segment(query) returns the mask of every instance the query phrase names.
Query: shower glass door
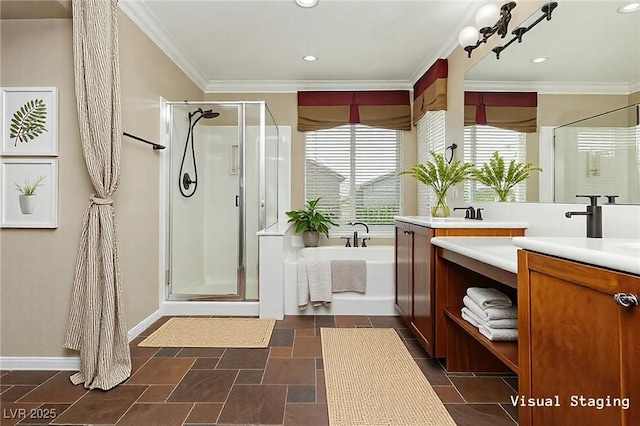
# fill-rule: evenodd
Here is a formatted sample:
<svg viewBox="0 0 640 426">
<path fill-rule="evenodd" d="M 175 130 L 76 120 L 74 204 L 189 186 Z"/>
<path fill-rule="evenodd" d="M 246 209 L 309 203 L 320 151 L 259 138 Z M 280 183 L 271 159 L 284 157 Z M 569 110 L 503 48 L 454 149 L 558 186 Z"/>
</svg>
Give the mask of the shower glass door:
<svg viewBox="0 0 640 426">
<path fill-rule="evenodd" d="M 168 299 L 173 300 L 200 300 L 245 299 L 245 261 L 246 257 L 245 236 L 246 210 L 244 188 L 245 164 L 251 164 L 251 154 L 244 153 L 244 105 L 237 103 L 214 103 L 190 102 L 186 104 L 171 105 L 171 144 L 169 243 L 169 282 Z"/>
</svg>

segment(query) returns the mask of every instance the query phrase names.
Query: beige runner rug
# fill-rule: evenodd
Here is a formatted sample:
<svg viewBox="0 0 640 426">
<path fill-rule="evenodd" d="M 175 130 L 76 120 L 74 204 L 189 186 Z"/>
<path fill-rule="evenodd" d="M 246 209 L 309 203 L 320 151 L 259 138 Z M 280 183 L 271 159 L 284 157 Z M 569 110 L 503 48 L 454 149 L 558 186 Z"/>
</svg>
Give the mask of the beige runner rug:
<svg viewBox="0 0 640 426">
<path fill-rule="evenodd" d="M 276 319 L 240 318 L 171 318 L 137 346 L 146 347 L 215 347 L 238 348 L 262 348 L 267 347 L 275 324 Z"/>
<path fill-rule="evenodd" d="M 446 426 L 455 424 L 446 409 L 396 333 L 394 329 L 350 328 L 321 328 L 321 336 L 330 426 L 401 425 L 414 426 L 421 425 Z"/>
</svg>

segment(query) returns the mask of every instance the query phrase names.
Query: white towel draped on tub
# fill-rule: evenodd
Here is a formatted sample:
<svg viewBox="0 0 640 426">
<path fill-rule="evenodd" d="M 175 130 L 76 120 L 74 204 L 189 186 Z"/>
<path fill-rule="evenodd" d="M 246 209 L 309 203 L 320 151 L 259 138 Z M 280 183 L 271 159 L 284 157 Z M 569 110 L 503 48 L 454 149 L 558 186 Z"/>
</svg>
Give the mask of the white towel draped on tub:
<svg viewBox="0 0 640 426">
<path fill-rule="evenodd" d="M 297 279 L 298 295 L 298 305 L 301 310 L 305 309 L 309 301 L 315 306 L 331 303 L 331 264 L 329 260 L 320 260 L 299 258 L 297 269 L 298 275 Z"/>
<path fill-rule="evenodd" d="M 467 289 L 467 295 L 483 309 L 490 308 L 507 307 L 512 306 L 512 302 L 510 298 L 499 290 L 492 288 L 487 288 L 471 287 Z"/>
<path fill-rule="evenodd" d="M 361 293 L 365 293 L 366 289 L 366 261 L 362 260 L 331 260 L 331 270 L 332 292 L 345 292 L 352 291 Z"/>
<path fill-rule="evenodd" d="M 306 262 L 305 258 L 299 258 L 297 264 L 297 297 L 299 309 L 302 310 L 306 309 L 309 302 L 309 288 L 307 275 Z"/>
</svg>

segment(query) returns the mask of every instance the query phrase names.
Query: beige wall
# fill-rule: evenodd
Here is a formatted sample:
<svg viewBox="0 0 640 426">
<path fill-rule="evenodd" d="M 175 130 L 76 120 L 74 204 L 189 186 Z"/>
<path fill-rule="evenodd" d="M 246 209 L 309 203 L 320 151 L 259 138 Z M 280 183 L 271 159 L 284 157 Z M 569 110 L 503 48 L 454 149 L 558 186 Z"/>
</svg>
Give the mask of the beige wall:
<svg viewBox="0 0 640 426">
<path fill-rule="evenodd" d="M 83 216 L 92 189 L 80 147 L 74 92 L 71 20 L 1 20 L 1 82 L 1 86 L 56 86 L 59 91 L 59 223 L 57 229 L 4 229 L 0 230 L 1 281 L 0 332 L 0 356 L 58 356 L 77 355 L 62 348 L 68 312 L 76 255 Z M 158 180 L 160 153 L 139 142 L 123 137 L 121 185 L 115 196 L 115 205 L 120 242 L 121 271 L 128 328 L 131 328 L 158 309 Z M 124 14 L 120 13 L 120 56 L 123 120 L 123 130 L 150 140 L 159 140 L 159 96 L 171 99 L 202 99 L 202 93 Z"/>
<path fill-rule="evenodd" d="M 291 132 L 291 203 L 292 209 L 299 209 L 303 207 L 305 202 L 304 197 L 305 157 L 304 142 L 304 132 L 297 132 L 297 93 L 216 94 L 206 92 L 204 100 L 225 101 L 235 100 L 240 101 L 265 101 L 279 126 L 291 126 Z M 405 177 L 403 181 L 404 189 L 404 213 L 410 215 L 416 214 L 416 187 L 415 180 Z M 416 132 L 413 128 L 411 132 L 404 132 L 403 160 L 405 168 L 409 168 L 416 160 Z"/>
</svg>

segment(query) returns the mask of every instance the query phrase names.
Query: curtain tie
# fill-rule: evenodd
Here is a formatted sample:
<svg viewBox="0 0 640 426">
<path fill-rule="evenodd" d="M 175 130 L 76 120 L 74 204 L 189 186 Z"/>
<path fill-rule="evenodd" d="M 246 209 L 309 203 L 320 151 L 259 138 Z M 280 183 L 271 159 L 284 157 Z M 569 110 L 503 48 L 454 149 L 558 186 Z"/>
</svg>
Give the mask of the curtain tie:
<svg viewBox="0 0 640 426">
<path fill-rule="evenodd" d="M 114 201 L 110 198 L 102 198 L 98 197 L 94 194 L 92 194 L 90 198 L 90 200 L 93 204 L 100 205 L 112 205 Z"/>
</svg>

